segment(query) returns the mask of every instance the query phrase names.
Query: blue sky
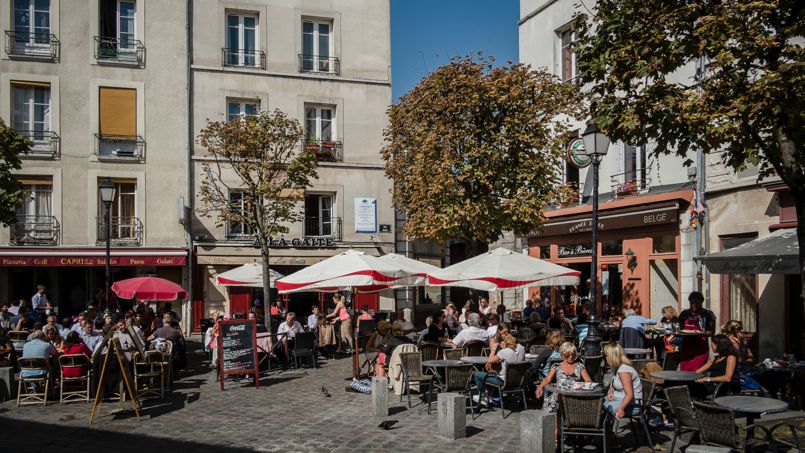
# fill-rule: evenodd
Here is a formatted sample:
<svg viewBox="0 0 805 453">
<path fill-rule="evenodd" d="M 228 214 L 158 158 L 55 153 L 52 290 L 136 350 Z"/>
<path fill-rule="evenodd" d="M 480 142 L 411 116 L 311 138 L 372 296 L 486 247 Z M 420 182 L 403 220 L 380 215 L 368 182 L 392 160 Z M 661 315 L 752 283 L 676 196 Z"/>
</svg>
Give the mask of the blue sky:
<svg viewBox="0 0 805 453">
<path fill-rule="evenodd" d="M 519 0 L 391 0 L 392 93 L 394 101 L 414 87 L 426 73 L 449 62 L 450 58 L 480 51 L 495 57 L 498 64 L 504 64 L 509 60 L 516 62 L 518 58 L 518 38 Z"/>
</svg>

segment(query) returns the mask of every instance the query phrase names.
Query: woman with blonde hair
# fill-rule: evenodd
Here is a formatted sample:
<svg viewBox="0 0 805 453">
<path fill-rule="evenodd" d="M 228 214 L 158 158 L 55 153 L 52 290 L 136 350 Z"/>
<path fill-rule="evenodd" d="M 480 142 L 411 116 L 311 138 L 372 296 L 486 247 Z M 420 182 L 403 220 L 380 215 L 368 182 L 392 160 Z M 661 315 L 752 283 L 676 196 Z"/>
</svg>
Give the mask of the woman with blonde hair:
<svg viewBox="0 0 805 453">
<path fill-rule="evenodd" d="M 669 323 L 678 322 L 678 315 L 675 308 L 669 305 L 662 308 L 661 310 L 662 318 L 660 319 L 660 323 Z"/>
<path fill-rule="evenodd" d="M 639 375 L 626 355 L 622 347 L 616 343 L 609 343 L 604 345 L 603 351 L 608 365 L 613 370 L 612 381 L 603 407 L 617 419 L 620 419 L 626 415 L 638 415 L 640 411 L 639 400 L 643 399 L 642 384 Z"/>
<path fill-rule="evenodd" d="M 474 373 L 473 378 L 479 391 L 479 402 L 480 400 L 480 392 L 483 392 L 486 383 L 501 385 L 505 383 L 506 369 L 507 362 L 521 362 L 525 360 L 525 350 L 523 345 L 517 343 L 515 338 L 509 330 L 499 330 L 497 336 L 498 350 L 492 352 L 485 366 L 485 371 L 479 371 Z M 495 370 L 498 366 L 501 368 L 499 373 Z"/>
<path fill-rule="evenodd" d="M 559 329 L 550 328 L 545 330 L 545 344 L 549 348 L 542 351 L 537 357 L 534 363 L 534 368 L 539 370 L 539 374 L 543 377 L 547 376 L 550 370 L 551 361 L 555 361 L 561 359 L 562 355 L 558 352 L 560 347 L 564 342 L 564 337 Z"/>
<path fill-rule="evenodd" d="M 561 362 L 555 363 L 551 366 L 549 371 L 536 390 L 536 398 L 542 397 L 544 391 L 544 387 L 554 381 L 559 382 L 569 379 L 576 381 L 592 382 L 592 380 L 585 368 L 583 363 L 576 361 L 577 357 L 577 351 L 575 345 L 569 342 L 563 342 L 559 348 L 559 353 L 562 358 Z M 551 412 L 555 412 L 558 407 L 557 405 L 556 394 L 552 394 L 546 401 L 547 406 Z"/>
</svg>

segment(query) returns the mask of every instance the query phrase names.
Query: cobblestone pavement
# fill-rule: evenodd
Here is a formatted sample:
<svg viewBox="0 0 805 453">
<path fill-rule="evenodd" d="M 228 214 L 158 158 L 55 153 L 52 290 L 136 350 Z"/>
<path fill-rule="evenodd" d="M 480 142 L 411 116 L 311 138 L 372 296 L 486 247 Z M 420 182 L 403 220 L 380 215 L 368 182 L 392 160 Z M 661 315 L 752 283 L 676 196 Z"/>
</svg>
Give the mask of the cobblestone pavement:
<svg viewBox="0 0 805 453">
<path fill-rule="evenodd" d="M 16 407 L 14 402 L 0 403 L 0 423 L 3 433 L 0 452 L 89 452 L 104 447 L 116 452 L 182 451 L 201 452 L 279 451 L 284 452 L 456 451 L 467 452 L 518 451 L 520 414 L 516 411 L 503 420 L 498 410 L 486 412 L 475 420 L 467 418 L 468 438 L 452 441 L 437 437 L 436 410 L 429 416 L 421 404 L 410 409 L 390 394 L 392 417 L 376 418 L 371 414 L 371 396 L 345 391 L 351 360 L 345 359 L 321 361 L 319 370 L 288 371 L 261 378 L 261 388 L 255 389 L 251 381 L 227 382 L 225 391 L 221 392 L 212 372 L 202 362 L 204 354 L 199 351 L 189 353 L 190 365 L 163 401 L 152 399 L 144 402 L 141 420 L 137 420 L 130 410 L 119 410 L 118 402 L 104 402 L 91 430 L 87 427 L 90 405 L 83 403 L 59 405 Z M 631 435 L 621 431 L 616 441 L 614 451 L 634 450 Z M 399 420 L 390 431 L 381 430 L 377 426 L 382 420 Z M 670 442 L 669 432 L 655 433 L 655 441 L 663 441 L 666 450 Z M 332 397 L 326 397 L 321 390 L 323 386 Z"/>
</svg>

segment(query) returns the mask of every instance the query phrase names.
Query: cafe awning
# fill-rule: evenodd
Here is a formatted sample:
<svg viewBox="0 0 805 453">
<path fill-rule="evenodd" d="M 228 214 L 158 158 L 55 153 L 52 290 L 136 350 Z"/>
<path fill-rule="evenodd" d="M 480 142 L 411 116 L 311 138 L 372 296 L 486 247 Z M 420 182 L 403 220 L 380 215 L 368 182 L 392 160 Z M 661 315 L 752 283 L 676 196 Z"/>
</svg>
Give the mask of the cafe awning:
<svg viewBox="0 0 805 453">
<path fill-rule="evenodd" d="M 799 246 L 795 228 L 789 228 L 776 231 L 767 236 L 756 239 L 736 247 L 702 257 L 702 261 L 712 273 L 721 274 L 800 274 L 799 257 Z"/>
</svg>

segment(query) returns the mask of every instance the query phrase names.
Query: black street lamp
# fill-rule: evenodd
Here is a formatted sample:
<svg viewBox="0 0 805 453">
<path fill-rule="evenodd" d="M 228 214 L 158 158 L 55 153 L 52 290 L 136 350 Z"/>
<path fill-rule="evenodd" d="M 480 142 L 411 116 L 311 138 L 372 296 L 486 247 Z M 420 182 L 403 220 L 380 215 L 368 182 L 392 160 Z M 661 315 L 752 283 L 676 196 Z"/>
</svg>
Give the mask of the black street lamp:
<svg viewBox="0 0 805 453">
<path fill-rule="evenodd" d="M 610 140 L 605 134 L 599 131 L 595 124 L 589 124 L 582 135 L 587 156 L 591 158 L 593 170 L 592 213 L 591 225 L 592 233 L 592 243 L 590 289 L 589 295 L 591 306 L 591 314 L 588 320 L 588 332 L 585 342 L 585 356 L 600 356 L 602 352 L 601 345 L 601 339 L 599 331 L 599 320 L 597 316 L 597 301 L 598 243 L 598 202 L 599 180 L 599 168 L 601 161 L 608 151 Z"/>
<path fill-rule="evenodd" d="M 105 289 L 106 307 L 109 307 L 111 279 L 110 247 L 111 243 L 111 222 L 110 213 L 111 205 L 115 199 L 116 187 L 109 178 L 105 178 L 102 182 L 99 187 L 100 198 L 104 206 L 104 224 L 106 245 L 105 256 L 105 280 L 106 278 Z"/>
</svg>

